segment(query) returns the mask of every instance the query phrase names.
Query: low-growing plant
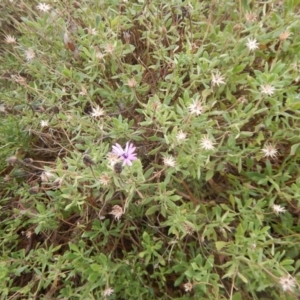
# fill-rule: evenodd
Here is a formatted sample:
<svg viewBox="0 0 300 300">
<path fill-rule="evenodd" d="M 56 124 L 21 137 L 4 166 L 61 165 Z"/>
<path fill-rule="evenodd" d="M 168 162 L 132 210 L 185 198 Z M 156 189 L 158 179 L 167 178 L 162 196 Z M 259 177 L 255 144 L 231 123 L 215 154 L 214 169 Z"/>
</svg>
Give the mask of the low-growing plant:
<svg viewBox="0 0 300 300">
<path fill-rule="evenodd" d="M 167 1 L 49 1 L 42 4 L 32 0 L 17 2 L 7 0 L 0 5 L 1 63 L 0 134 L 0 180 L 1 234 L 0 289 L 1 299 L 248 299 L 299 299 L 299 248 L 299 133 L 299 38 L 297 34 L 300 4 L 298 0 L 276 1 Z"/>
</svg>

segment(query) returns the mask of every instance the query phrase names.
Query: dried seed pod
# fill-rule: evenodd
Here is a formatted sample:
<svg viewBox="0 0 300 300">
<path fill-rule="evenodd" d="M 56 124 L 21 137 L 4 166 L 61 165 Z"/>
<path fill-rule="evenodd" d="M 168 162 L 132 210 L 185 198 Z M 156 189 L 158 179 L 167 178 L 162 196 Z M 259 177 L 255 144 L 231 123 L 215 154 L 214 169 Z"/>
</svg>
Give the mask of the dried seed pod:
<svg viewBox="0 0 300 300">
<path fill-rule="evenodd" d="M 53 106 L 50 110 L 53 114 L 58 114 L 60 110 L 59 109 L 57 106 Z"/>
<path fill-rule="evenodd" d="M 60 188 L 63 180 L 62 178 L 56 178 L 52 184 L 52 187 L 56 188 Z"/>
<path fill-rule="evenodd" d="M 18 158 L 15 156 L 11 156 L 7 158 L 6 161 L 8 164 L 13 166 L 14 164 L 18 162 Z"/>
<path fill-rule="evenodd" d="M 48 171 L 44 171 L 44 173 L 43 171 L 41 175 L 40 175 L 42 183 L 43 182 L 49 182 L 55 177 L 52 173 Z"/>
<path fill-rule="evenodd" d="M 40 189 L 39 186 L 34 186 L 29 189 L 29 193 L 33 195 L 33 194 L 37 194 L 38 193 Z"/>
<path fill-rule="evenodd" d="M 120 218 L 124 213 L 123 209 L 119 205 L 115 205 L 112 207 L 112 211 L 108 214 L 111 214 L 115 216 L 113 217 L 117 220 L 121 219 Z"/>
<path fill-rule="evenodd" d="M 123 169 L 122 163 L 121 162 L 117 162 L 119 163 L 114 164 L 114 169 L 115 173 L 120 174 L 121 174 L 121 173 Z"/>
<path fill-rule="evenodd" d="M 77 59 L 79 58 L 79 52 L 78 48 L 76 44 L 69 36 L 68 32 L 66 31 L 64 34 L 64 44 L 66 48 L 67 49 L 73 52 L 73 54 L 76 60 Z"/>
<path fill-rule="evenodd" d="M 23 161 L 25 164 L 31 164 L 35 161 L 33 159 L 29 158 L 24 158 Z"/>
<path fill-rule="evenodd" d="M 88 155 L 84 155 L 83 157 L 83 161 L 86 166 L 90 167 L 91 165 L 95 165 L 95 163 Z"/>
</svg>

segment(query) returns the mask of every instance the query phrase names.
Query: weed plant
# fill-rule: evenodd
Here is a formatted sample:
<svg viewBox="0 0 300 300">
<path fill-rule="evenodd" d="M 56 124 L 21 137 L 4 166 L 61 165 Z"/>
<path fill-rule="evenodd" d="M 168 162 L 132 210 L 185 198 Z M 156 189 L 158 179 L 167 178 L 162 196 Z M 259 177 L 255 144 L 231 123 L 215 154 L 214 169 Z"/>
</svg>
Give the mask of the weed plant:
<svg viewBox="0 0 300 300">
<path fill-rule="evenodd" d="M 198 299 L 263 300 L 299 299 L 300 235 L 300 169 L 300 112 L 299 73 L 300 39 L 299 34 L 300 0 L 273 1 L 229 0 L 198 1 L 116 0 L 49 1 L 45 2 L 4 0 L 0 3 L 1 65 L 0 104 L 0 209 L 0 243 L 1 247 L 0 290 L 1 299 L 119 299 Z"/>
</svg>

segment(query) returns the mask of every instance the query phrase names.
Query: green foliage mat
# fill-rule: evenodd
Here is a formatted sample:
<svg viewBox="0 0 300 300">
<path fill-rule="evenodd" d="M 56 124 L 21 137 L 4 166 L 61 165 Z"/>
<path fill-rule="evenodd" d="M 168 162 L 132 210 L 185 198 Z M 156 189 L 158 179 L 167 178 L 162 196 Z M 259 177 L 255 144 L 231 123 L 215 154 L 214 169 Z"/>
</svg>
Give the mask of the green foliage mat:
<svg viewBox="0 0 300 300">
<path fill-rule="evenodd" d="M 0 299 L 148 299 L 198 299 L 264 300 L 299 299 L 300 187 L 299 173 L 300 150 L 299 36 L 300 0 L 277 1 L 227 0 L 200 1 L 116 0 L 49 1 L 45 2 L 4 0 L 0 4 L 1 65 L 0 70 L 0 246 Z"/>
</svg>

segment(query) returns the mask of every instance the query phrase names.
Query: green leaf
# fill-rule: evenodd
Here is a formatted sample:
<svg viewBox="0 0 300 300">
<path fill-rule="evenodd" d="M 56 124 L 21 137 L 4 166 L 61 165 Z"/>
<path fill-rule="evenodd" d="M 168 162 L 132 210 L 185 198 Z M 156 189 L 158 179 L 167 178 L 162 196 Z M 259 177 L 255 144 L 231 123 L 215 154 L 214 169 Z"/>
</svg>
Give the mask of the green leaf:
<svg viewBox="0 0 300 300">
<path fill-rule="evenodd" d="M 90 266 L 92 270 L 96 272 L 101 273 L 102 267 L 100 265 L 96 264 L 91 264 L 91 266 Z"/>
<path fill-rule="evenodd" d="M 236 294 L 235 292 L 232 298 L 232 300 L 241 300 L 245 299 L 242 297 L 240 292 L 236 292 Z"/>
<path fill-rule="evenodd" d="M 217 241 L 215 244 L 217 250 L 219 251 L 223 248 L 229 243 L 227 242 L 221 241 Z"/>
<path fill-rule="evenodd" d="M 174 285 L 176 287 L 180 285 L 184 278 L 184 274 L 180 276 L 175 280 Z"/>
<path fill-rule="evenodd" d="M 282 261 L 281 264 L 283 266 L 290 265 L 294 264 L 294 260 L 292 259 L 286 259 Z"/>
<path fill-rule="evenodd" d="M 237 275 L 244 283 L 248 283 L 248 282 L 247 278 L 243 276 L 239 271 L 237 274 Z"/>
<path fill-rule="evenodd" d="M 91 284 L 91 282 L 95 282 L 100 279 L 100 277 L 98 273 L 93 273 L 88 276 L 88 280 Z"/>
<path fill-rule="evenodd" d="M 233 262 L 232 260 L 231 265 L 225 274 L 222 278 L 223 279 L 229 277 L 230 277 L 236 273 L 237 265 L 237 264 L 234 260 Z"/>
<path fill-rule="evenodd" d="M 155 205 L 151 206 L 146 212 L 145 215 L 148 216 L 153 214 L 159 210 L 161 206 L 159 205 Z"/>
<path fill-rule="evenodd" d="M 78 247 L 77 246 L 77 245 L 70 243 L 69 244 L 69 248 L 75 252 L 79 252 L 78 253 L 80 252 Z"/>
<path fill-rule="evenodd" d="M 149 169 L 145 172 L 144 176 L 146 180 L 150 177 L 151 174 L 152 176 L 154 168 L 153 167 Z"/>
<path fill-rule="evenodd" d="M 206 181 L 209 181 L 214 175 L 214 171 L 215 170 L 211 169 L 207 171 L 205 178 Z"/>
<path fill-rule="evenodd" d="M 296 152 L 300 144 L 300 143 L 298 143 L 291 146 L 290 156 L 291 155 L 295 155 Z"/>
<path fill-rule="evenodd" d="M 107 265 L 108 258 L 107 260 L 107 258 L 102 252 L 99 256 L 99 258 L 101 262 L 103 265 Z"/>
</svg>

